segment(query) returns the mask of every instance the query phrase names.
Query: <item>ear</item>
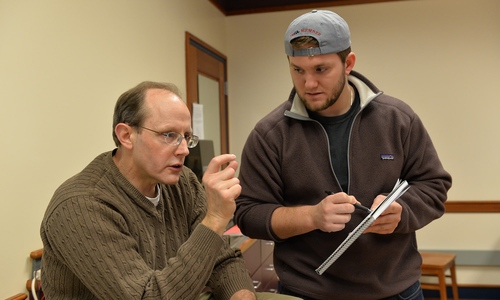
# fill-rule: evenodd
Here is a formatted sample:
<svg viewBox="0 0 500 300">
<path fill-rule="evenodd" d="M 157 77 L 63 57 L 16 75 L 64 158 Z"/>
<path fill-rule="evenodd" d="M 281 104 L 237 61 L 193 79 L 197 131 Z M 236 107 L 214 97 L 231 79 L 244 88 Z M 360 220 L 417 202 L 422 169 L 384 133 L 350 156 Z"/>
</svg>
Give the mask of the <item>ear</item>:
<svg viewBox="0 0 500 300">
<path fill-rule="evenodd" d="M 124 123 L 118 123 L 115 128 L 115 133 L 121 144 L 121 146 L 127 149 L 131 149 L 133 148 L 133 144 L 134 134 L 135 134 L 134 129 L 130 126 Z"/>
<path fill-rule="evenodd" d="M 354 67 L 356 60 L 356 56 L 354 52 L 350 52 L 347 57 L 346 60 L 345 65 L 345 69 L 346 75 L 349 75 L 351 71 Z"/>
</svg>

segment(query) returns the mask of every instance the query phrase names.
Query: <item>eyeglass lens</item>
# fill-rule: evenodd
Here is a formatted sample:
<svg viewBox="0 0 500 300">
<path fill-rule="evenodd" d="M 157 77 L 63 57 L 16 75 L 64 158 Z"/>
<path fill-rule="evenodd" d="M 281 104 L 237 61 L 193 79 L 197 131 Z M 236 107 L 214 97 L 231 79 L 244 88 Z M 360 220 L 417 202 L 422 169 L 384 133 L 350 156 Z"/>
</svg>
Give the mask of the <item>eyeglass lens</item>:
<svg viewBox="0 0 500 300">
<path fill-rule="evenodd" d="M 186 139 L 188 148 L 193 148 L 197 145 L 198 141 L 198 137 L 196 136 L 184 136 L 179 133 L 174 132 L 164 133 L 165 140 L 167 144 L 178 145 L 181 143 L 183 138 L 185 138 Z"/>
</svg>

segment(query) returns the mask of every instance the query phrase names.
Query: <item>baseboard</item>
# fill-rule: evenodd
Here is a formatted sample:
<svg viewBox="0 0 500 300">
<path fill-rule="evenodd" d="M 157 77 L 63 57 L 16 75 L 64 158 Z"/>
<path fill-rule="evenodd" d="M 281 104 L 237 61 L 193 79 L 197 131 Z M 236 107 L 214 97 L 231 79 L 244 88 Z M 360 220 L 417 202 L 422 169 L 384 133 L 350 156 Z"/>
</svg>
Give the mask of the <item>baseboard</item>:
<svg viewBox="0 0 500 300">
<path fill-rule="evenodd" d="M 460 286 L 459 284 L 458 291 L 459 295 L 459 299 L 464 300 L 500 300 L 500 286 Z M 440 296 L 439 291 L 435 290 L 424 290 L 424 298 L 427 300 L 439 300 Z M 448 299 L 453 299 L 451 287 L 447 287 L 447 293 Z"/>
</svg>

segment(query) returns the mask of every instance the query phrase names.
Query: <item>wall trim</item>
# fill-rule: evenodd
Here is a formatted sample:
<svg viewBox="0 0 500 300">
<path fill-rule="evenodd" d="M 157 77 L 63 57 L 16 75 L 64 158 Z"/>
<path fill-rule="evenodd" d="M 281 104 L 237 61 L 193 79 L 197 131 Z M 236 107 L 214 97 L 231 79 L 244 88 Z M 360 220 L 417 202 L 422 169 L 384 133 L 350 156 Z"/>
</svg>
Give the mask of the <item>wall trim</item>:
<svg viewBox="0 0 500 300">
<path fill-rule="evenodd" d="M 500 267 L 500 250 L 471 250 L 449 249 L 419 249 L 419 251 L 424 252 L 434 252 L 451 253 L 456 254 L 456 266 L 479 266 Z"/>
<path fill-rule="evenodd" d="M 445 204 L 446 209 L 446 213 L 500 213 L 500 201 L 498 200 L 487 201 L 477 200 L 473 200 L 469 201 L 446 201 Z"/>
</svg>

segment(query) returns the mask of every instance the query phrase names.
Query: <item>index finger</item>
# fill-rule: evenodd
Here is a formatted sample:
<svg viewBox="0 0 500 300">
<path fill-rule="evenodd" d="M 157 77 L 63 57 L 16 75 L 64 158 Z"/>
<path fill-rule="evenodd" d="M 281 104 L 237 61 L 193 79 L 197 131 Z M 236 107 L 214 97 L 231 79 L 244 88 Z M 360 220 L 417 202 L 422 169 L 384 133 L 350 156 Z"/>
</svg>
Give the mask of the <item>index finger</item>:
<svg viewBox="0 0 500 300">
<path fill-rule="evenodd" d="M 349 195 L 343 192 L 338 192 L 340 193 L 331 194 L 328 196 L 326 197 L 332 196 L 329 201 L 332 201 L 332 203 L 339 203 L 337 204 L 344 203 L 348 203 L 352 204 L 357 203 L 357 201 L 355 197 L 351 195 Z"/>
<path fill-rule="evenodd" d="M 211 159 L 211 160 L 208 165 L 206 170 L 205 173 L 214 173 L 218 172 L 223 165 L 230 162 L 235 160 L 236 156 L 233 154 L 222 154 Z"/>
</svg>

